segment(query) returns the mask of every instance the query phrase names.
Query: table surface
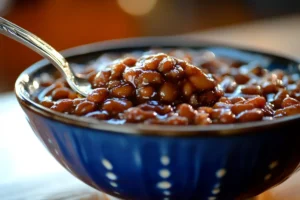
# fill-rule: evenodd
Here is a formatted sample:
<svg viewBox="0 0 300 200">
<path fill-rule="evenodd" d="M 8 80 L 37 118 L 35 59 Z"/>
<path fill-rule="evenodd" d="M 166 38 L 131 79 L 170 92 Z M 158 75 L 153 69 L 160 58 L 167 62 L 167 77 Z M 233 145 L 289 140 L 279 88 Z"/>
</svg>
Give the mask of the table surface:
<svg viewBox="0 0 300 200">
<path fill-rule="evenodd" d="M 49 153 L 45 149 L 35 136 L 26 121 L 23 113 L 12 93 L 0 94 L 0 119 L 2 128 L 0 134 L 0 199 L 10 200 L 23 199 L 61 199 L 65 200 L 70 199 L 102 200 L 107 199 L 114 199 L 94 190 L 75 178 L 59 165 Z M 236 26 L 222 28 L 204 32 L 196 32 L 189 35 L 200 40 L 209 40 L 226 44 L 232 44 L 238 46 L 242 46 L 274 52 L 287 55 L 296 58 L 300 58 L 300 15 L 296 15 L 278 19 L 272 19 Z M 300 173 L 297 173 L 284 183 L 261 195 L 256 199 L 263 200 L 300 200 Z"/>
</svg>

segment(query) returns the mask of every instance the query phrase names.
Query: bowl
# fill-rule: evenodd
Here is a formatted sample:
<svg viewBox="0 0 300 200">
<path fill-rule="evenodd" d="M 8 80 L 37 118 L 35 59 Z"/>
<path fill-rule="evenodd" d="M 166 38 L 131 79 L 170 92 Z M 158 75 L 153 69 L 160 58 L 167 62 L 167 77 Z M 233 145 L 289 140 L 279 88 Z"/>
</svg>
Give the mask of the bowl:
<svg viewBox="0 0 300 200">
<path fill-rule="evenodd" d="M 34 102 L 34 95 L 39 91 L 39 86 L 36 80 L 43 72 L 54 73 L 56 69 L 43 59 L 25 70 L 19 77 L 15 85 L 15 92 L 19 102 L 24 111 L 32 128 L 39 139 L 60 164 L 76 177 L 94 188 L 121 199 L 144 200 L 162 199 L 166 200 L 195 199 L 219 200 L 244 199 L 255 196 L 287 179 L 292 173 L 296 171 L 300 160 L 300 134 L 297 130 L 300 122 L 300 116 L 296 115 L 271 121 L 266 121 L 227 125 L 197 126 L 174 126 L 130 124 L 120 125 L 115 125 L 83 118 L 57 113 Z M 135 50 L 146 50 L 153 47 L 170 48 L 176 47 L 183 48 L 208 49 L 216 54 L 246 62 L 257 60 L 260 64 L 269 69 L 282 69 L 292 73 L 299 73 L 300 67 L 298 62 L 288 58 L 262 52 L 242 49 L 179 37 L 162 37 L 158 38 L 147 38 L 120 40 L 87 45 L 71 49 L 64 52 L 65 57 L 71 62 L 84 63 L 106 52 L 125 52 Z"/>
</svg>

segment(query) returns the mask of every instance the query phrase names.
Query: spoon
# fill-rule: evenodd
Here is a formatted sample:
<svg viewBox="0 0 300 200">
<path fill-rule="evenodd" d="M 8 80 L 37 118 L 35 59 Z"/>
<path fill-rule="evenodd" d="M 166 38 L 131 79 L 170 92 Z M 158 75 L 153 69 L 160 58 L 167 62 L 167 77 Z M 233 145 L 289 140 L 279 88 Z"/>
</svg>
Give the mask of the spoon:
<svg viewBox="0 0 300 200">
<path fill-rule="evenodd" d="M 38 37 L 30 32 L 20 27 L 5 19 L 0 17 L 0 33 L 17 41 L 33 50 L 42 56 L 50 61 L 63 75 L 70 87 L 75 91 L 85 97 L 86 97 L 91 90 L 90 84 L 87 79 L 81 78 L 75 75 L 74 71 L 70 68 L 69 64 L 63 56 L 49 45 Z"/>
</svg>

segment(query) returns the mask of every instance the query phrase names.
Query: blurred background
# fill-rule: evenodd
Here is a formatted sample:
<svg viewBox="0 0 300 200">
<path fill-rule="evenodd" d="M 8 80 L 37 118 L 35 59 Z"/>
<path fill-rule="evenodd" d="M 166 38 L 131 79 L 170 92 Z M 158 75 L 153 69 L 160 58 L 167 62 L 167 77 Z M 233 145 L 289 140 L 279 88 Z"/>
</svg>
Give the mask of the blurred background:
<svg viewBox="0 0 300 200">
<path fill-rule="evenodd" d="M 83 44 L 106 40 L 141 36 L 172 35 L 181 34 L 248 22 L 254 20 L 281 16 L 300 12 L 300 0 L 294 0 L 185 0 L 0 0 L 0 16 L 5 18 L 31 31 L 52 45 L 56 49 L 61 50 Z M 42 58 L 34 52 L 12 40 L 0 35 L 0 92 L 13 90 L 14 83 L 18 75 L 27 67 Z"/>
</svg>

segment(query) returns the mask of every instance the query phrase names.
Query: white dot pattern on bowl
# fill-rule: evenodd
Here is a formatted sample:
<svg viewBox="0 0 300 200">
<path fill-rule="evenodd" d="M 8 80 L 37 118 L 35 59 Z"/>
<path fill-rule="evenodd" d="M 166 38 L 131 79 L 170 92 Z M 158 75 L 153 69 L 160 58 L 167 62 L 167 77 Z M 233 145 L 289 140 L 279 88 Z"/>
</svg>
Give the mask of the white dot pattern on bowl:
<svg viewBox="0 0 300 200">
<path fill-rule="evenodd" d="M 221 182 L 219 182 L 215 184 L 211 192 L 212 196 L 208 197 L 208 200 L 215 200 L 218 198 L 214 195 L 218 195 L 221 192 L 220 187 L 221 184 L 219 183 Z M 219 168 L 221 169 L 217 170 L 215 174 L 216 176 L 219 180 L 220 181 L 221 181 L 222 178 L 226 175 L 227 171 L 225 168 Z"/>
<path fill-rule="evenodd" d="M 277 167 L 279 163 L 277 162 L 279 161 L 274 161 L 270 163 L 269 168 L 270 169 L 272 170 L 273 169 Z"/>
<path fill-rule="evenodd" d="M 214 197 L 209 197 L 208 200 L 216 200 L 218 198 Z"/>
<path fill-rule="evenodd" d="M 172 186 L 170 182 L 166 181 L 162 181 L 157 183 L 157 187 L 161 189 L 168 189 L 172 187 L 170 186 Z"/>
<path fill-rule="evenodd" d="M 107 172 L 106 175 L 107 178 L 114 181 L 115 180 L 117 180 L 117 176 L 113 173 L 111 172 Z"/>
<path fill-rule="evenodd" d="M 212 190 L 212 194 L 216 195 L 217 194 L 221 191 L 220 190 L 219 188 L 216 188 Z"/>
<path fill-rule="evenodd" d="M 264 178 L 265 181 L 269 180 L 272 176 L 271 174 L 267 174 Z"/>
<path fill-rule="evenodd" d="M 226 174 L 226 169 L 222 169 L 224 168 L 220 169 L 216 172 L 216 174 L 217 178 L 221 178 L 225 176 Z"/>
<path fill-rule="evenodd" d="M 108 170 L 112 170 L 113 168 L 112 164 L 106 159 L 102 159 L 102 163 L 104 167 Z"/>
<path fill-rule="evenodd" d="M 264 177 L 264 181 L 267 181 L 271 179 L 272 177 L 272 171 L 279 165 L 279 161 L 278 160 L 274 160 L 276 161 L 272 161 L 268 166 L 269 171 L 270 170 Z"/>
<path fill-rule="evenodd" d="M 118 183 L 116 181 L 118 178 L 116 174 L 111 170 L 113 170 L 113 166 L 111 162 L 108 159 L 104 158 L 101 161 L 101 162 L 105 169 L 108 170 L 105 175 L 109 181 L 109 183 L 112 187 L 116 188 L 118 187 Z M 116 191 L 114 191 L 115 194 L 120 194 Z"/>
<path fill-rule="evenodd" d="M 170 170 L 166 168 L 170 163 L 170 159 L 169 157 L 164 155 L 165 156 L 161 156 L 160 159 L 161 164 L 165 167 L 161 169 L 158 172 L 159 175 L 163 180 L 161 181 L 157 183 L 157 187 L 162 190 L 164 190 L 163 193 L 164 196 L 170 196 L 171 194 L 172 193 L 168 190 L 166 189 L 170 189 L 172 186 L 172 184 L 168 181 L 164 180 L 165 179 L 169 178 L 171 175 L 171 174 Z M 170 198 L 166 197 L 162 199 L 165 200 L 169 199 Z"/>
<path fill-rule="evenodd" d="M 161 169 L 160 171 L 159 169 L 159 174 L 161 178 L 166 178 L 170 177 L 171 173 L 168 169 Z"/>
<path fill-rule="evenodd" d="M 162 165 L 167 166 L 170 164 L 170 158 L 167 156 L 162 156 L 160 160 L 161 160 Z"/>
<path fill-rule="evenodd" d="M 118 187 L 118 184 L 115 182 L 110 182 L 110 185 L 113 187 Z"/>
</svg>

